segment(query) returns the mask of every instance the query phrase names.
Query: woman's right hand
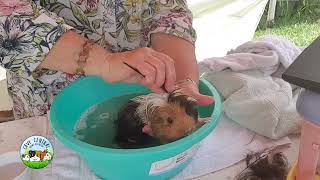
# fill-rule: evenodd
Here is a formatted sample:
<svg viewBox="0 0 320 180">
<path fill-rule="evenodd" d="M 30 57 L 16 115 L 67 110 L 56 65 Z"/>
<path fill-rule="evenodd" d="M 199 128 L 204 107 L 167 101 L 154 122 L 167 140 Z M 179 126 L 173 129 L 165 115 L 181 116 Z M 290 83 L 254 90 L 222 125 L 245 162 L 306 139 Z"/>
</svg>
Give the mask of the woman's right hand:
<svg viewBox="0 0 320 180">
<path fill-rule="evenodd" d="M 176 80 L 176 76 L 174 62 L 170 57 L 162 53 L 156 51 L 150 48 L 139 48 L 131 51 L 116 53 L 111 53 L 101 46 L 97 44 L 93 44 L 86 53 L 87 58 L 83 69 L 86 75 L 90 75 L 99 76 L 109 82 L 116 82 L 137 83 L 142 84 L 148 87 L 153 91 L 158 93 L 166 91 L 170 92 L 175 89 L 174 85 Z M 43 62 L 40 64 L 39 68 L 43 68 L 61 71 L 72 74 L 76 72 L 79 67 L 78 61 L 80 54 L 84 52 L 83 50 L 86 39 L 80 35 L 73 31 L 68 31 L 61 37 L 47 55 Z"/>
<path fill-rule="evenodd" d="M 166 92 L 164 91 L 170 92 L 174 90 L 175 88 L 176 75 L 175 71 L 174 62 L 170 57 L 162 53 L 156 51 L 150 48 L 139 48 L 134 50 L 125 52 L 117 53 L 109 53 L 106 58 L 108 69 L 101 69 L 101 76 L 109 82 L 114 82 L 137 83 L 142 84 L 146 86 L 155 92 L 159 93 Z"/>
</svg>

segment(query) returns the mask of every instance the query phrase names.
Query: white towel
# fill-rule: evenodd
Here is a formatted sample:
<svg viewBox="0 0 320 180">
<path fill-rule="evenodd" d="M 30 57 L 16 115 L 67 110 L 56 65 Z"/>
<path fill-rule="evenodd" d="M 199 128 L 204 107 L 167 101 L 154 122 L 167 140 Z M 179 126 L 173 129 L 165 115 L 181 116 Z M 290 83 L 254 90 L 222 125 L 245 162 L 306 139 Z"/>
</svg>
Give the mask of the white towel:
<svg viewBox="0 0 320 180">
<path fill-rule="evenodd" d="M 269 138 L 276 139 L 286 136 L 291 133 L 296 132 L 300 129 L 301 121 L 295 107 L 296 99 L 300 89 L 293 86 L 281 79 L 281 74 L 295 59 L 301 52 L 301 50 L 285 38 L 274 36 L 267 36 L 257 40 L 256 42 L 248 42 L 241 45 L 234 50 L 229 51 L 225 57 L 215 57 L 207 59 L 199 63 L 201 73 L 207 73 L 204 77 L 212 83 L 218 90 L 221 94 L 224 100 L 223 105 L 223 109 L 227 116 L 241 125 Z"/>
</svg>

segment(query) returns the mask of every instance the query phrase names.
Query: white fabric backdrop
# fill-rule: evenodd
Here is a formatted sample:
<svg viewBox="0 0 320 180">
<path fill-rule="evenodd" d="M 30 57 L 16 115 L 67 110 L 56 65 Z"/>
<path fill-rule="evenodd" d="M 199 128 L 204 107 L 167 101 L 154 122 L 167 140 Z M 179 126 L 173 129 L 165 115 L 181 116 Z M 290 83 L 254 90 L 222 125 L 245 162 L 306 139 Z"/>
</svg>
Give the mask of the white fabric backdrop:
<svg viewBox="0 0 320 180">
<path fill-rule="evenodd" d="M 194 16 L 194 26 L 197 32 L 196 53 L 198 61 L 211 57 L 223 56 L 231 49 L 245 42 L 252 40 L 256 29 L 268 1 L 269 0 L 187 0 L 189 7 L 193 12 Z"/>
</svg>

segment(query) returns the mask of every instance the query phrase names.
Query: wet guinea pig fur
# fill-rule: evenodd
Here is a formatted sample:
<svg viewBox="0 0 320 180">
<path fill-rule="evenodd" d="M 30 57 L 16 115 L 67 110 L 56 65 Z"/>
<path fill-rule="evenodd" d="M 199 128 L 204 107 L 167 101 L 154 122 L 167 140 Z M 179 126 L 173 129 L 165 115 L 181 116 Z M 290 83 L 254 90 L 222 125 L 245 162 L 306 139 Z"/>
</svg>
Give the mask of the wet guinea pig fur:
<svg viewBox="0 0 320 180">
<path fill-rule="evenodd" d="M 167 94 L 157 94 L 153 93 L 136 97 L 130 100 L 123 109 L 119 112 L 117 121 L 116 122 L 116 128 L 117 130 L 115 140 L 118 145 L 122 148 L 140 148 L 150 144 L 151 141 L 155 139 L 159 140 L 161 144 L 172 142 L 188 135 L 207 122 L 207 119 L 200 120 L 198 117 L 197 104 L 195 99 L 193 98 L 178 92 L 174 92 Z"/>
<path fill-rule="evenodd" d="M 247 168 L 242 171 L 235 179 L 238 180 L 285 180 L 288 173 L 288 159 L 281 152 L 273 153 L 269 153 L 263 152 L 265 153 L 259 153 L 251 154 L 247 155 L 246 160 Z"/>
</svg>

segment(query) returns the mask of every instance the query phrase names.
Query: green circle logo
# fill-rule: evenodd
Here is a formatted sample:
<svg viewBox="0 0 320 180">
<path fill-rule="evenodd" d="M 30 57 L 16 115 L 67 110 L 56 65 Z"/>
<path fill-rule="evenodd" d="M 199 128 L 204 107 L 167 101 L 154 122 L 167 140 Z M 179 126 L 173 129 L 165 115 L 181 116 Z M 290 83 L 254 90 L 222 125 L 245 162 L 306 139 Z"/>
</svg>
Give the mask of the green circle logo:
<svg viewBox="0 0 320 180">
<path fill-rule="evenodd" d="M 40 169 L 45 167 L 49 164 L 50 164 L 54 154 L 53 151 L 53 147 L 49 140 L 44 137 L 40 136 L 32 136 L 28 138 L 22 143 L 20 150 L 20 157 L 23 163 L 28 167 L 34 169 Z"/>
</svg>

